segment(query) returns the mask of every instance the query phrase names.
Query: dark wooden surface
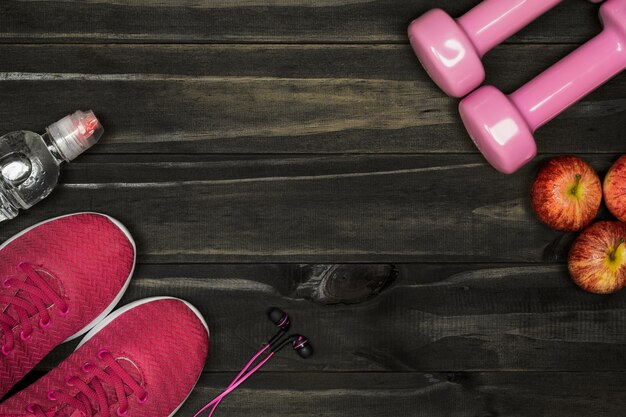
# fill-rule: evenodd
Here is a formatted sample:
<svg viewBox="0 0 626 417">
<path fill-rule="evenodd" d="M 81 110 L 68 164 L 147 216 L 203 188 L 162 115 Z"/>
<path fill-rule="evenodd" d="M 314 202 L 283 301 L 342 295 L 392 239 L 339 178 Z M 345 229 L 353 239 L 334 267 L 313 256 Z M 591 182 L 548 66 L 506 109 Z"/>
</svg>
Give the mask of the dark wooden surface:
<svg viewBox="0 0 626 417">
<path fill-rule="evenodd" d="M 0 1 L 0 132 L 23 129 L 40 131 L 50 122 L 77 108 L 94 108 L 107 129 L 100 144 L 64 170 L 59 189 L 45 201 L 0 228 L 0 241 L 39 220 L 74 211 L 101 211 L 123 220 L 138 241 L 139 266 L 124 302 L 154 295 L 172 295 L 191 300 L 206 316 L 212 331 L 212 349 L 200 384 L 179 415 L 188 417 L 206 400 L 216 395 L 273 329 L 263 316 L 267 306 L 280 305 L 293 316 L 294 329 L 312 338 L 317 354 L 306 362 L 286 352 L 224 402 L 218 415 L 303 416 L 626 416 L 626 292 L 604 297 L 583 293 L 569 281 L 564 261 L 573 235 L 552 232 L 535 220 L 529 205 L 529 187 L 536 169 L 552 154 L 581 155 L 602 173 L 626 150 L 626 77 L 617 77 L 538 132 L 540 157 L 514 176 L 499 175 L 483 162 L 457 120 L 456 101 L 445 97 L 428 81 L 404 38 L 407 23 L 431 7 L 441 6 L 458 16 L 478 0 L 190 0 L 168 1 L 68 0 Z M 596 6 L 582 0 L 568 0 L 485 57 L 489 82 L 510 92 L 600 30 Z M 61 346 L 34 373 L 40 375 L 72 351 L 72 346 Z M 354 265 L 332 275 L 330 265 L 355 262 L 381 265 Z"/>
</svg>

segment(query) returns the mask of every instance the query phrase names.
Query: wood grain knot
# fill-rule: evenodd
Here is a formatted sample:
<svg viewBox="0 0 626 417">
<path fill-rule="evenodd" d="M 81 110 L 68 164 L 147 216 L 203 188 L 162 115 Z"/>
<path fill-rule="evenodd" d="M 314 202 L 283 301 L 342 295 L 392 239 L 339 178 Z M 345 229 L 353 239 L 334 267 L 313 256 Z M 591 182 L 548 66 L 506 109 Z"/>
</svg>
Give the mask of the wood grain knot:
<svg viewBox="0 0 626 417">
<path fill-rule="evenodd" d="M 318 303 L 327 305 L 334 304 L 354 304 L 364 302 L 379 294 L 389 286 L 396 278 L 398 274 L 394 265 L 388 264 L 335 264 L 331 265 L 304 265 L 306 272 L 303 282 L 296 289 L 297 297 L 311 300 Z"/>
</svg>

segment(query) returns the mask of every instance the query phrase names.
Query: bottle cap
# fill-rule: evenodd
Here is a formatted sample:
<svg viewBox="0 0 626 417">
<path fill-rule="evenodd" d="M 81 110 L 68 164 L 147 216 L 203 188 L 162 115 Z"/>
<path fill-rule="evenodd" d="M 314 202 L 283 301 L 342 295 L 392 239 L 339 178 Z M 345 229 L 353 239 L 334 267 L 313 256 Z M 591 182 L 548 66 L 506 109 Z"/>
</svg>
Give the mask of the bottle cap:
<svg viewBox="0 0 626 417">
<path fill-rule="evenodd" d="M 103 133 L 104 129 L 92 111 L 83 112 L 77 111 L 73 114 L 67 116 L 48 127 L 47 130 L 50 137 L 61 157 L 67 162 L 72 160 L 95 144 L 99 140 Z"/>
</svg>

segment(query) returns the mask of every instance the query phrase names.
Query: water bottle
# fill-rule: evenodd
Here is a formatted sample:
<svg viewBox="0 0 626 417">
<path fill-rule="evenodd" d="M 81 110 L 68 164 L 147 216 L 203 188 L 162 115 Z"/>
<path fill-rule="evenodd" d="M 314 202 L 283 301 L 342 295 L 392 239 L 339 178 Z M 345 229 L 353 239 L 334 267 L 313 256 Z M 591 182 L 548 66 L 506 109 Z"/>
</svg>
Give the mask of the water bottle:
<svg viewBox="0 0 626 417">
<path fill-rule="evenodd" d="M 103 133 L 103 129 L 100 123 L 92 111 L 83 112 L 78 111 L 73 114 L 67 116 L 48 127 L 43 135 L 27 131 L 16 131 L 0 137 L 0 222 L 15 218 L 19 209 L 28 209 L 49 195 L 57 184 L 61 162 L 70 162 L 97 142 Z"/>
</svg>

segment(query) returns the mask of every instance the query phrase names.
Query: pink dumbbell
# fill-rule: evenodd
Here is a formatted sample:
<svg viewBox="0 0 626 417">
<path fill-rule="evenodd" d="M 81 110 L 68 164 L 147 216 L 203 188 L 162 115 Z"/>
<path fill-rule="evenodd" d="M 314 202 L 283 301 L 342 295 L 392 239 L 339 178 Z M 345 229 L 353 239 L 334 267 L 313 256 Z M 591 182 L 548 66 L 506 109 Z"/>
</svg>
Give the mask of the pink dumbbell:
<svg viewBox="0 0 626 417">
<path fill-rule="evenodd" d="M 435 83 L 448 95 L 462 98 L 484 82 L 485 72 L 481 59 L 487 52 L 520 30 L 541 15 L 561 2 L 563 0 L 485 0 L 456 20 L 440 9 L 433 9 L 411 23 L 408 30 L 409 39 L 418 58 Z M 590 0 L 596 4 L 603 0 Z"/>
<path fill-rule="evenodd" d="M 507 97 L 493 86 L 482 87 L 461 101 L 459 108 L 465 126 L 476 145 L 490 163 L 498 170 L 504 173 L 513 173 L 536 156 L 536 144 L 533 136 L 533 132 L 589 93 L 619 73 L 626 68 L 626 0 L 608 0 L 600 7 L 600 16 L 604 26 L 603 32 L 583 45 L 566 57 Z"/>
</svg>

